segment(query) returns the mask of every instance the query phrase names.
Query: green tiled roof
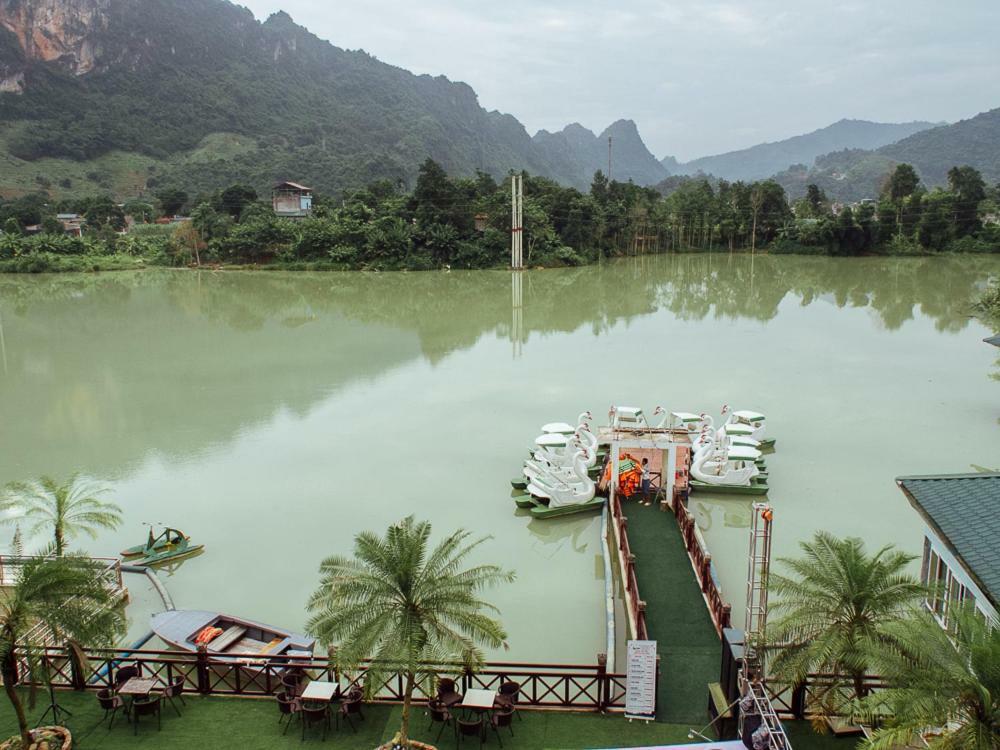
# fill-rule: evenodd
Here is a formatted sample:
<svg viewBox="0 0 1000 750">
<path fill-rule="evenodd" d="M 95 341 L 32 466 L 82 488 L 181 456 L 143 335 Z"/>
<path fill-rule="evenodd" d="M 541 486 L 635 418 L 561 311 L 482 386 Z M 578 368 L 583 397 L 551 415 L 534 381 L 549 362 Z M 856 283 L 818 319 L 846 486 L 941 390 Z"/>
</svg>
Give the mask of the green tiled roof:
<svg viewBox="0 0 1000 750">
<path fill-rule="evenodd" d="M 901 477 L 896 480 L 912 504 L 936 533 L 951 549 L 996 607 L 1000 601 L 1000 473 L 977 473 L 973 474 Z"/>
</svg>

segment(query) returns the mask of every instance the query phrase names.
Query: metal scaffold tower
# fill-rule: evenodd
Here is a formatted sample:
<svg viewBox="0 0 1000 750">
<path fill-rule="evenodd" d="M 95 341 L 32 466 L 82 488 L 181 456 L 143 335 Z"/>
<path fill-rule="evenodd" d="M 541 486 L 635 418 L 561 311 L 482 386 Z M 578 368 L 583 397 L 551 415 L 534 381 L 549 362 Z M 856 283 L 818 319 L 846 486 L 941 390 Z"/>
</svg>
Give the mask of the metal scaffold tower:
<svg viewBox="0 0 1000 750">
<path fill-rule="evenodd" d="M 744 657 L 740 671 L 740 686 L 742 696 L 740 718 L 740 731 L 742 736 L 745 720 L 750 716 L 760 716 L 761 724 L 767 728 L 767 749 L 772 750 L 791 750 L 791 746 L 767 692 L 765 683 L 766 673 L 764 647 L 768 610 L 768 582 L 771 554 L 773 510 L 767 503 L 754 503 L 749 544 L 744 651 Z"/>
<path fill-rule="evenodd" d="M 522 270 L 524 266 L 523 241 L 523 174 L 512 174 L 511 178 L 512 218 L 511 243 L 511 266 L 513 270 Z"/>
</svg>

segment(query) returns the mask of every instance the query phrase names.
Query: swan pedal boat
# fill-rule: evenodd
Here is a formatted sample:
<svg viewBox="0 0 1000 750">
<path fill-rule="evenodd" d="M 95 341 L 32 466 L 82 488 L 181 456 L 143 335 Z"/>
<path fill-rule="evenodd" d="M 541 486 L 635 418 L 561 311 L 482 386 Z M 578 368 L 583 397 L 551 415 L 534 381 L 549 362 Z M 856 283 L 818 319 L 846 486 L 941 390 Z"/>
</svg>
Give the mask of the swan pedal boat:
<svg viewBox="0 0 1000 750">
<path fill-rule="evenodd" d="M 579 514 L 602 510 L 606 498 L 596 497 L 585 503 L 571 504 L 551 508 L 534 499 L 531 495 L 525 495 L 516 499 L 517 504 L 519 508 L 530 509 L 531 515 L 536 518 L 545 519 Z"/>
<path fill-rule="evenodd" d="M 700 491 L 719 494 L 752 495 L 756 496 L 768 494 L 769 487 L 766 481 L 760 481 L 761 477 L 759 475 L 752 479 L 750 485 L 724 485 L 710 484 L 691 478 L 690 483 L 691 491 Z"/>
</svg>

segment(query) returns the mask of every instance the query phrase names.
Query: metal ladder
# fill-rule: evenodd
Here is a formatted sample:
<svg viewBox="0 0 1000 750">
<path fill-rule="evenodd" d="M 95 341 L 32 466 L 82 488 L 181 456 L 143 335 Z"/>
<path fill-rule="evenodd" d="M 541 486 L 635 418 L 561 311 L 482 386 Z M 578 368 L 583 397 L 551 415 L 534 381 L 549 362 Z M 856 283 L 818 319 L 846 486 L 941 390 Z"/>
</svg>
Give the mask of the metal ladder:
<svg viewBox="0 0 1000 750">
<path fill-rule="evenodd" d="M 789 741 L 770 699 L 764 683 L 765 669 L 763 648 L 768 612 L 768 582 L 771 554 L 773 510 L 767 503 L 753 503 L 748 560 L 744 654 L 740 672 L 741 695 L 752 697 L 755 713 L 761 717 L 763 725 L 769 729 L 769 750 L 792 750 Z M 740 732 L 742 736 L 744 714 L 740 711 Z"/>
</svg>

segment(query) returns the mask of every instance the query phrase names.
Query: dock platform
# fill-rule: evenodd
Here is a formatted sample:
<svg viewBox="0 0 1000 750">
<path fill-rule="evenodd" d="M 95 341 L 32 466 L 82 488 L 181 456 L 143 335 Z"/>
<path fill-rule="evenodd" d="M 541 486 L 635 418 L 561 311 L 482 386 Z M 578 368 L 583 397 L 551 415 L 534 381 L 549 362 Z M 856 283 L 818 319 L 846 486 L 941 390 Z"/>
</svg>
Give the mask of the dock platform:
<svg viewBox="0 0 1000 750">
<path fill-rule="evenodd" d="M 673 513 L 637 503 L 627 503 L 622 510 L 629 519 L 628 532 L 630 545 L 636 559 L 635 572 L 639 590 L 646 605 L 645 615 L 649 638 L 657 641 L 661 660 L 656 719 L 663 722 L 700 726 L 707 721 L 708 685 L 718 680 L 722 653 L 721 642 L 694 574 L 681 532 Z"/>
</svg>

